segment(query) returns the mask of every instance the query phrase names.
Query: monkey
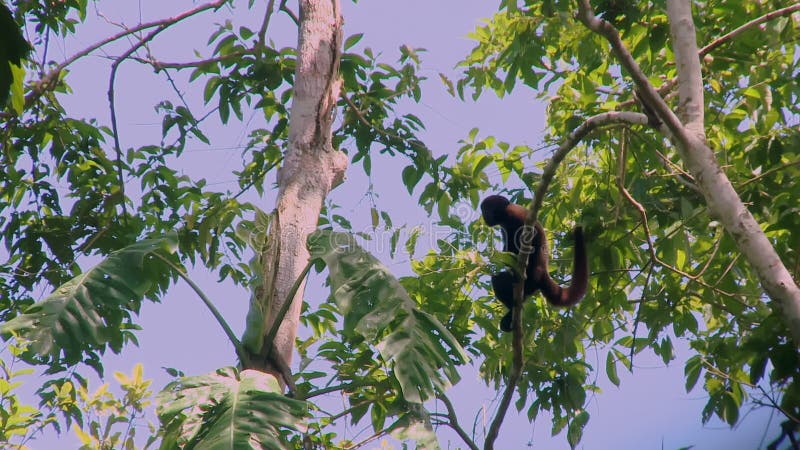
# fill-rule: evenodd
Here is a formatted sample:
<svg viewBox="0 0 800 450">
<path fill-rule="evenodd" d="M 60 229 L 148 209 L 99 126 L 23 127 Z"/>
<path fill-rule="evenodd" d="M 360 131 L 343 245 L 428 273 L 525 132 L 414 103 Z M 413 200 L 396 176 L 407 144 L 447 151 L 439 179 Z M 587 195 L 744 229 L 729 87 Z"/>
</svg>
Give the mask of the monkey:
<svg viewBox="0 0 800 450">
<path fill-rule="evenodd" d="M 523 299 L 540 291 L 549 304 L 558 307 L 568 307 L 577 304 L 583 297 L 587 291 L 589 271 L 586 251 L 582 227 L 578 226 L 574 230 L 575 247 L 572 278 L 569 287 L 559 286 L 550 276 L 548 270 L 548 246 L 545 232 L 539 222 L 534 222 L 535 234 L 532 244 L 533 249 L 528 259 Z M 522 232 L 527 211 L 524 207 L 512 203 L 505 197 L 498 195 L 492 195 L 485 198 L 480 205 L 483 218 L 488 226 L 499 226 L 503 229 L 504 250 L 516 254 L 520 251 Z M 500 329 L 505 332 L 511 331 L 514 300 L 513 293 L 513 285 L 517 278 L 513 271 L 503 271 L 492 276 L 491 281 L 495 297 L 511 310 L 501 319 Z"/>
</svg>

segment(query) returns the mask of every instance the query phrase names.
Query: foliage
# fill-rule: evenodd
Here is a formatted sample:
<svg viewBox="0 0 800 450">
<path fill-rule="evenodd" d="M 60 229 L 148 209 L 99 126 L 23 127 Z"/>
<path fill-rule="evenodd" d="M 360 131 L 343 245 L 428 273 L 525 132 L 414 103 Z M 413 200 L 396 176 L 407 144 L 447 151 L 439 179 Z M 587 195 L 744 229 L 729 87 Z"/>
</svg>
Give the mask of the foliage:
<svg viewBox="0 0 800 450">
<path fill-rule="evenodd" d="M 46 417 L 36 406 L 27 404 L 20 398 L 20 387 L 22 386 L 24 377 L 33 373 L 33 369 L 28 367 L 15 369 L 14 364 L 24 350 L 24 346 L 10 345 L 8 349 L 10 356 L 8 360 L 0 358 L 0 441 L 9 443 L 18 442 L 40 426 L 44 426 L 49 423 L 58 419 L 53 415 Z"/>
<path fill-rule="evenodd" d="M 0 332 L 6 339 L 11 334 L 22 337 L 28 344 L 24 358 L 29 362 L 47 365 L 50 372 L 56 372 L 81 362 L 91 366 L 102 374 L 100 357 L 108 346 L 116 353 L 120 352 L 126 341 L 136 342 L 132 330 L 137 328 L 133 321 L 132 313 L 138 314 L 143 297 L 157 298 L 158 294 L 165 290 L 170 281 L 171 268 L 157 252 L 174 252 L 176 247 L 175 235 L 166 238 L 145 240 L 115 252 L 96 266 L 59 287 L 53 294 L 28 308 L 20 315 L 0 326 Z"/>
<path fill-rule="evenodd" d="M 214 450 L 257 447 L 278 450 L 284 448 L 281 428 L 296 430 L 305 429 L 301 419 L 307 414 L 307 403 L 285 397 L 280 386 L 274 377 L 252 370 L 239 371 L 231 367 L 218 369 L 214 374 L 182 378 L 168 385 L 159 396 L 158 414 L 166 433 L 161 445 L 162 449 L 182 448 L 189 449 L 198 448 Z"/>
<path fill-rule="evenodd" d="M 331 295 L 343 316 L 343 337 L 349 341 L 357 342 L 363 339 L 376 346 L 384 362 L 390 365 L 402 389 L 403 397 L 410 403 L 421 403 L 460 379 L 455 367 L 466 362 L 467 358 L 462 348 L 448 330 L 432 316 L 418 308 L 399 283 L 378 260 L 355 243 L 354 235 L 317 231 L 308 240 L 311 257 L 323 259 L 329 271 Z M 445 379 L 439 374 L 439 370 L 444 371 Z"/>
<path fill-rule="evenodd" d="M 21 98 L 21 89 L 23 72 L 19 70 L 23 60 L 30 51 L 30 47 L 14 19 L 12 14 L 5 4 L 0 3 L 0 42 L 4 42 L 0 47 L 0 109 L 6 104 L 9 93 L 9 89 L 13 88 L 14 92 L 12 106 L 17 113 L 21 113 L 22 106 L 20 102 Z"/>
<path fill-rule="evenodd" d="M 534 327 L 527 348 L 550 349 L 555 342 L 561 359 L 583 361 L 584 343 L 607 347 L 606 372 L 612 383 L 618 383 L 617 364 L 632 370 L 632 357 L 647 347 L 667 363 L 675 358 L 673 338 L 686 340 L 697 354 L 686 362 L 687 391 L 693 389 L 702 374 L 708 399 L 702 422 L 716 416 L 734 426 L 748 397 L 767 397 L 757 402 L 779 403 L 784 413 L 797 418 L 800 381 L 797 376 L 800 359 L 777 306 L 766 299 L 755 275 L 736 251 L 733 242 L 709 214 L 690 176 L 683 171 L 675 149 L 667 146 L 661 136 L 651 131 L 618 126 L 597 131 L 566 162 L 559 185 L 545 197 L 544 227 L 557 230 L 567 217 L 584 223 L 591 241 L 604 244 L 590 247 L 593 281 L 590 296 L 558 325 L 554 342 L 544 323 Z M 798 277 L 798 219 L 796 202 L 789 200 L 800 195 L 798 179 L 798 102 L 797 17 L 777 17 L 718 44 L 713 41 L 755 18 L 786 5 L 784 1 L 717 6 L 695 11 L 699 43 L 714 45 L 702 50 L 706 91 L 708 143 L 716 149 L 728 175 L 783 259 Z M 489 89 L 502 97 L 523 84 L 548 101 L 548 141 L 554 144 L 588 117 L 607 111 L 635 109 L 630 79 L 618 70 L 605 42 L 572 19 L 573 2 L 506 2 L 494 18 L 471 35 L 478 43 L 462 63 L 463 77 L 453 84 L 453 92 L 462 97 L 471 89 L 475 97 Z M 595 10 L 620 29 L 623 40 L 647 75 L 669 95 L 669 80 L 674 77 L 672 54 L 665 47 L 669 31 L 662 3 L 628 4 L 600 1 Z M 528 406 L 532 418 L 542 405 L 578 418 L 586 386 L 583 370 L 576 367 L 569 374 L 575 395 L 547 397 L 558 386 L 527 371 L 522 380 L 536 399 Z M 496 164 L 506 181 L 509 172 L 526 186 L 536 177 L 530 170 Z M 527 361 L 550 361 L 555 355 L 528 355 Z M 526 324 L 551 314 L 541 311 L 526 317 Z M 504 154 L 509 146 L 497 144 L 494 159 Z M 642 213 L 625 197 L 627 192 L 645 209 Z M 780 392 L 777 399 L 763 393 L 772 388 Z M 474 185 L 482 188 L 486 181 L 476 178 Z M 516 406 L 525 406 L 525 393 Z"/>
<path fill-rule="evenodd" d="M 77 386 L 78 404 L 85 422 L 83 427 L 73 423 L 72 429 L 82 443 L 81 450 L 100 450 L 110 448 L 121 448 L 132 449 L 136 448 L 135 440 L 138 423 L 144 416 L 145 410 L 152 402 L 151 380 L 143 379 L 143 366 L 137 363 L 133 369 L 133 374 L 129 376 L 121 372 L 115 372 L 114 377 L 123 393 L 120 399 L 111 392 L 107 382 L 91 393 L 83 386 Z M 157 430 L 152 423 L 148 423 L 149 437 L 143 449 L 149 448 L 155 441 L 158 435 Z"/>
<path fill-rule="evenodd" d="M 105 349 L 117 352 L 134 340 L 141 299 L 159 300 L 183 264 L 207 267 L 222 280 L 258 290 L 262 268 L 257 258 L 247 263 L 250 251 L 261 247 L 270 216 L 244 200 L 263 203 L 287 145 L 290 107 L 294 91 L 295 49 L 274 44 L 268 19 L 260 29 L 238 23 L 232 5 L 266 19 L 262 3 L 223 1 L 192 5 L 191 12 L 139 28 L 123 25 L 122 37 L 55 63 L 45 58 L 51 36 L 73 44 L 90 11 L 86 0 L 55 2 L 11 1 L 16 26 L 27 28 L 38 57 L 21 61 L 9 103 L 0 116 L 0 237 L 4 245 L 0 267 L 0 319 L 4 335 L 20 339 L 8 347 L 13 359 L 45 365 L 38 410 L 19 399 L 16 382 L 25 371 L 4 362 L 0 387 L 0 438 L 27 442 L 45 427 L 73 426 L 88 446 L 129 445 L 134 436 L 116 431 L 138 419 L 150 396 L 139 367 L 131 377 L 119 377 L 126 398 L 118 399 L 102 389 L 91 394 L 78 362 L 102 372 Z M 283 397 L 273 377 L 224 367 L 211 374 L 179 378 L 159 395 L 162 447 L 228 448 L 253 441 L 272 449 L 286 443 L 343 449 L 363 443 L 340 439 L 332 425 L 345 418 L 355 425 L 367 417 L 377 438 L 388 433 L 432 449 L 438 445 L 432 423 L 453 425 L 449 418 L 427 411 L 458 376 L 467 354 L 477 361 L 480 378 L 497 390 L 509 379 L 512 341 L 496 329 L 503 308 L 491 296 L 487 276 L 504 265 L 493 236 L 473 212 L 485 192 L 502 192 L 523 205 L 540 178 L 539 150 L 472 129 L 453 154 L 434 154 L 419 137 L 425 124 L 405 106 L 422 98 L 422 50 L 402 46 L 397 63 L 389 64 L 355 35 L 346 39 L 341 65 L 343 84 L 333 141 L 370 177 L 377 158 L 394 158 L 400 183 L 446 232 L 418 256 L 419 229 L 403 238 L 391 205 L 370 205 L 371 225 L 391 230 L 391 253 L 409 255 L 412 274 L 398 279 L 352 240 L 351 219 L 328 203 L 310 246 L 329 268 L 330 301 L 305 306 L 300 321 L 310 334 L 299 341 L 298 400 Z M 800 358 L 777 308 L 766 299 L 756 277 L 721 226 L 710 215 L 674 149 L 654 130 L 614 125 L 594 131 L 563 163 L 539 219 L 551 235 L 552 276 L 569 273 L 571 244 L 566 236 L 576 222 L 585 225 L 592 271 L 590 293 L 577 307 L 558 313 L 538 298 L 524 305 L 525 360 L 514 406 L 534 422 L 544 411 L 553 415 L 552 429 L 575 447 L 589 418 L 586 400 L 597 391 L 597 369 L 619 386 L 621 369 L 634 370 L 641 352 L 651 351 L 668 364 L 687 343 L 686 392 L 703 389 L 708 399 L 701 421 L 719 418 L 734 426 L 746 405 L 773 405 L 788 418 L 800 416 Z M 800 219 L 796 199 L 800 197 L 800 98 L 797 15 L 777 15 L 730 38 L 725 34 L 791 2 L 708 2 L 694 12 L 703 55 L 708 143 L 795 278 L 800 277 Z M 477 44 L 462 62 L 457 80 L 441 74 L 445 88 L 461 99 L 492 93 L 501 97 L 530 89 L 547 104 L 546 150 L 591 116 L 610 111 L 636 110 L 631 81 L 617 66 L 605 42 L 573 19 L 574 2 L 503 0 L 497 13 L 471 34 Z M 91 54 L 121 55 L 131 49 L 130 57 L 110 63 L 145 64 L 172 83 L 183 70 L 189 79 L 155 107 L 162 126 L 160 140 L 126 149 L 118 128 L 103 116 L 80 118 L 66 106 L 73 79 L 70 69 Z M 663 0 L 642 3 L 598 1 L 594 9 L 618 28 L 627 47 L 673 108 L 674 64 Z M 212 143 L 211 122 L 227 125 L 253 120 L 234 176 L 237 189 L 223 192 L 182 172 L 189 142 Z M 176 63 L 159 60 L 149 38 L 200 13 L 214 14 L 216 25 L 195 61 Z M 342 392 L 344 410 L 328 413 L 310 403 L 330 392 Z M 206 110 L 199 111 L 183 96 L 195 89 Z M 602 368 L 589 365 L 588 353 L 599 353 Z M 37 303 L 37 292 L 54 292 Z M 92 416 L 110 412 L 104 422 Z"/>
</svg>

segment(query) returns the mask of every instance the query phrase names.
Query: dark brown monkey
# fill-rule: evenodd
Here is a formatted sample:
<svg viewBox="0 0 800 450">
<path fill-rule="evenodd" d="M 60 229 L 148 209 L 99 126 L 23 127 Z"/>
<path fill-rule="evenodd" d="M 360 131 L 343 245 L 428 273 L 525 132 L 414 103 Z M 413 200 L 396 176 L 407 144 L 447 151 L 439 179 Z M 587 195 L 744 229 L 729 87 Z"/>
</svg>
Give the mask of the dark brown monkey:
<svg viewBox="0 0 800 450">
<path fill-rule="evenodd" d="M 534 225 L 536 232 L 533 241 L 533 250 L 528 259 L 524 291 L 525 298 L 539 291 L 551 305 L 558 307 L 569 307 L 579 302 L 586 293 L 588 282 L 588 264 L 582 228 L 577 226 L 574 231 L 575 247 L 572 279 L 568 287 L 559 286 L 549 275 L 548 268 L 549 253 L 545 231 L 537 221 Z M 512 203 L 505 197 L 498 195 L 492 195 L 482 200 L 481 209 L 484 220 L 489 226 L 499 226 L 503 229 L 505 251 L 518 254 L 521 241 L 522 230 L 527 212 L 525 208 Z M 503 331 L 510 332 L 512 327 L 513 295 L 513 287 L 516 277 L 512 271 L 504 271 L 492 276 L 492 285 L 496 297 L 511 310 L 502 318 L 500 327 Z"/>
</svg>

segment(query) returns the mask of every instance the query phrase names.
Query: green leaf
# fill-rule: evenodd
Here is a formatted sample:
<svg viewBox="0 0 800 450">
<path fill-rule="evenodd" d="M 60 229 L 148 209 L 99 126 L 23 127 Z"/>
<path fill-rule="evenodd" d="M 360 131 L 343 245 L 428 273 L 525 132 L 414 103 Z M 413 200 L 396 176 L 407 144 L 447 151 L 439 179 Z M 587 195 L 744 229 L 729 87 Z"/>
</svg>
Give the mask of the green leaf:
<svg viewBox="0 0 800 450">
<path fill-rule="evenodd" d="M 392 437 L 401 441 L 410 440 L 416 441 L 416 449 L 437 450 L 441 448 L 431 422 L 430 416 L 423 406 L 418 404 L 408 404 L 410 412 L 402 415 L 399 419 L 388 427 Z"/>
<path fill-rule="evenodd" d="M 248 448 L 281 449 L 287 448 L 287 444 L 281 436 L 281 430 L 287 429 L 305 432 L 305 418 L 308 414 L 308 403 L 282 396 L 280 386 L 274 376 L 253 370 L 239 371 L 232 367 L 225 367 L 207 375 L 182 378 L 167 385 L 157 398 L 157 413 L 166 432 L 161 449 L 191 448 L 213 450 L 230 450 Z"/>
<path fill-rule="evenodd" d="M 589 419 L 589 414 L 585 410 L 581 410 L 574 418 L 569 424 L 567 435 L 567 439 L 571 447 L 575 448 L 582 438 L 582 434 L 583 430 Z"/>
<path fill-rule="evenodd" d="M 620 380 L 617 373 L 616 364 L 616 360 L 610 350 L 607 355 L 606 362 L 606 372 L 609 379 L 615 386 L 620 386 Z"/>
<path fill-rule="evenodd" d="M 18 116 L 23 115 L 25 102 L 24 87 L 25 72 L 24 68 L 14 64 L 10 64 L 11 73 L 12 75 L 11 92 L 11 107 Z M 3 105 L 0 102 L 0 107 Z"/>
<path fill-rule="evenodd" d="M 343 47 L 344 51 L 348 50 L 357 44 L 363 37 L 363 33 L 360 33 L 349 36 L 345 41 Z"/>
<path fill-rule="evenodd" d="M 132 313 L 138 313 L 142 298 L 146 295 L 153 296 L 170 281 L 171 267 L 153 254 L 158 253 L 174 253 L 177 248 L 177 234 L 171 234 L 163 238 L 143 240 L 113 253 L 94 267 L 57 288 L 52 294 L 28 308 L 25 313 L 0 326 L 0 332 L 6 340 L 12 333 L 29 341 L 29 350 L 41 357 L 41 362 L 52 365 L 70 365 L 91 360 L 96 367 L 98 359 L 108 344 L 114 352 L 118 353 L 132 325 Z"/>
<path fill-rule="evenodd" d="M 393 368 L 394 374 L 401 386 L 404 398 L 410 403 L 420 403 L 432 397 L 435 389 L 444 390 L 450 384 L 460 379 L 455 366 L 466 363 L 468 356 L 453 335 L 433 316 L 418 309 L 405 290 L 383 264 L 357 244 L 353 235 L 325 230 L 319 230 L 310 235 L 308 240 L 311 257 L 324 260 L 329 270 L 331 295 L 344 316 L 344 327 L 345 338 L 352 339 L 364 338 L 376 346 L 385 362 Z"/>
<path fill-rule="evenodd" d="M 687 360 L 684 371 L 686 378 L 685 388 L 687 393 L 693 389 L 697 382 L 702 371 L 702 361 L 700 355 L 695 355 Z"/>
</svg>

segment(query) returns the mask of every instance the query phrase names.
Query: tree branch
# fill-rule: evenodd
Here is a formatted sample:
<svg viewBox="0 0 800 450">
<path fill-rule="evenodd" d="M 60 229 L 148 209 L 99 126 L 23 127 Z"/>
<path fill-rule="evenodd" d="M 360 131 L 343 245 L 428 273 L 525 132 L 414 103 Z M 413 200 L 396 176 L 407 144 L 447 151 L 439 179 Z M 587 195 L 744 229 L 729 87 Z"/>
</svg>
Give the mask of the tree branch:
<svg viewBox="0 0 800 450">
<path fill-rule="evenodd" d="M 701 58 L 725 43 L 731 40 L 740 34 L 763 23 L 779 17 L 790 15 L 800 10 L 800 3 L 796 3 L 796 4 L 771 12 L 746 23 L 726 34 L 716 39 L 702 48 L 698 53 Z"/>
<path fill-rule="evenodd" d="M 98 49 L 108 44 L 141 31 L 156 27 L 165 26 L 169 27 L 185 19 L 210 9 L 218 9 L 230 0 L 217 0 L 212 2 L 201 5 L 170 18 L 144 23 L 131 28 L 127 29 L 91 45 L 68 58 L 51 70 L 37 82 L 33 86 L 31 91 L 26 97 L 26 107 L 30 105 L 40 97 L 45 91 L 53 89 L 56 85 L 61 71 L 76 61 L 88 55 Z"/>
<path fill-rule="evenodd" d="M 543 203 L 543 199 L 560 164 L 571 150 L 585 137 L 592 131 L 599 127 L 616 123 L 623 123 L 643 125 L 649 125 L 649 119 L 645 114 L 630 112 L 613 111 L 599 114 L 588 119 L 566 137 L 555 152 L 544 169 L 532 203 L 528 210 L 521 238 L 522 243 L 517 259 L 519 270 L 519 280 L 514 286 L 514 303 L 512 317 L 512 365 L 508 381 L 503 393 L 498 409 L 487 433 L 485 444 L 486 450 L 492 450 L 517 385 L 521 376 L 523 363 L 523 333 L 521 323 L 523 293 L 529 256 L 533 250 L 532 246 L 535 230 L 533 225 L 537 220 L 538 213 Z"/>
<path fill-rule="evenodd" d="M 670 131 L 672 140 L 687 168 L 698 183 L 711 214 L 717 218 L 734 239 L 738 248 L 755 270 L 765 292 L 781 307 L 796 346 L 800 347 L 800 290 L 756 220 L 745 206 L 717 161 L 713 150 L 693 133 L 686 129 L 654 88 L 624 45 L 617 30 L 608 22 L 594 15 L 588 0 L 579 0 L 578 18 L 588 28 L 606 38 L 624 70 L 632 77 L 640 94 Z"/>
<path fill-rule="evenodd" d="M 754 27 L 779 17 L 789 16 L 800 10 L 800 3 L 795 4 L 766 14 L 747 23 L 716 39 L 699 50 L 698 55 L 701 59 L 712 51 L 746 31 Z M 677 78 L 672 78 L 660 86 L 657 90 L 660 95 L 664 95 L 674 88 L 677 83 Z M 622 108 L 630 106 L 634 104 L 636 100 L 632 99 L 620 103 L 617 107 Z"/>
<path fill-rule="evenodd" d="M 705 141 L 704 116 L 704 97 L 702 73 L 696 40 L 696 31 L 693 20 L 690 0 L 667 0 L 667 14 L 669 18 L 671 40 L 677 68 L 678 92 L 679 96 L 678 111 L 684 124 L 685 129 L 701 141 Z"/>
<path fill-rule="evenodd" d="M 438 393 L 437 398 L 444 404 L 447 411 L 447 415 L 448 421 L 444 423 L 454 430 L 464 442 L 471 450 L 479 450 L 479 447 L 459 424 L 454 406 L 447 396 L 443 393 Z"/>
</svg>

